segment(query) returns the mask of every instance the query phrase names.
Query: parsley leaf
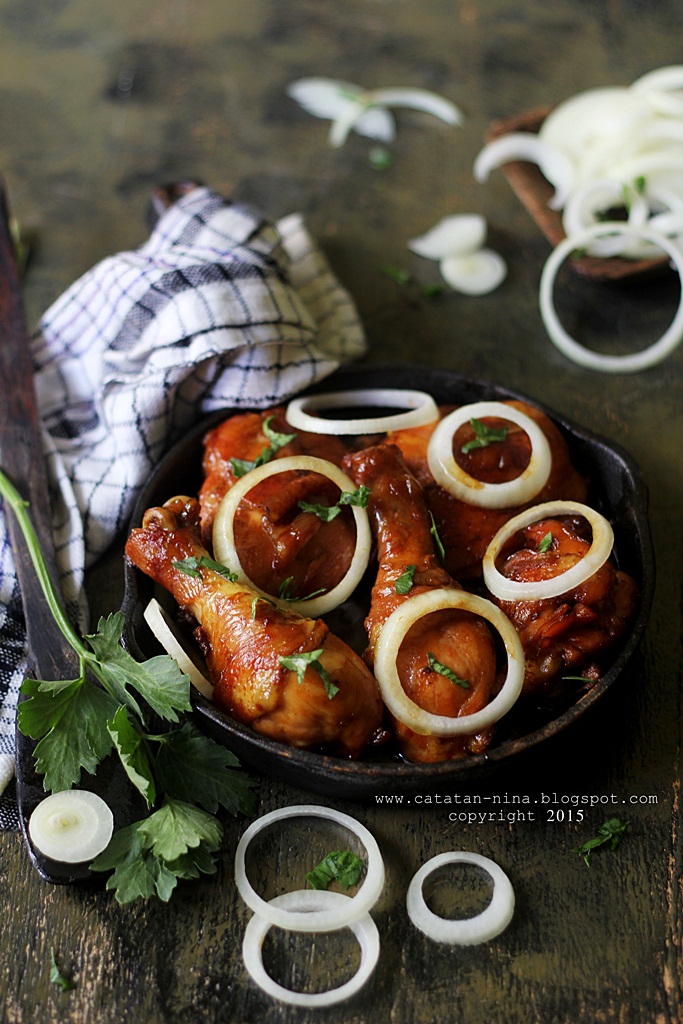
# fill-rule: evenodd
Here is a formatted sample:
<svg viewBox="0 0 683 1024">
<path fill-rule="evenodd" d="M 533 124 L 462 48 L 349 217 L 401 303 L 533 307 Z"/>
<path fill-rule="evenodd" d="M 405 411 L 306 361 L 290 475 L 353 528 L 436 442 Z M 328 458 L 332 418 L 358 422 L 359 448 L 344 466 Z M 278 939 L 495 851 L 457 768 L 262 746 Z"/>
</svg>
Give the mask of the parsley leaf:
<svg viewBox="0 0 683 1024">
<path fill-rule="evenodd" d="M 112 720 L 107 723 L 108 730 L 119 755 L 123 767 L 129 779 L 142 795 L 151 809 L 156 797 L 156 790 L 154 778 L 143 736 L 135 727 L 128 716 L 127 709 L 123 706 L 118 709 Z"/>
<path fill-rule="evenodd" d="M 553 542 L 553 535 L 551 531 L 547 532 L 539 543 L 538 548 L 538 553 L 545 553 L 549 551 L 552 546 Z"/>
<path fill-rule="evenodd" d="M 332 851 L 311 871 L 306 874 L 306 879 L 313 889 L 327 889 L 334 880 L 338 881 L 343 888 L 348 889 L 358 884 L 365 871 L 365 864 L 363 860 L 351 851 Z"/>
<path fill-rule="evenodd" d="M 285 668 L 296 673 L 299 684 L 303 684 L 306 671 L 309 666 L 319 674 L 323 682 L 328 698 L 332 699 L 340 689 L 332 681 L 327 671 L 318 659 L 323 652 L 322 648 L 310 652 L 303 652 L 299 654 L 290 656 L 279 656 L 279 662 Z"/>
<path fill-rule="evenodd" d="M 630 822 L 622 822 L 617 818 L 613 818 L 606 821 L 598 830 L 597 835 L 572 851 L 581 855 L 587 866 L 591 866 L 592 851 L 608 843 L 611 850 L 615 850 L 621 842 L 625 832 Z"/>
<path fill-rule="evenodd" d="M 455 672 L 439 661 L 436 658 L 432 652 L 428 652 L 427 656 L 429 668 L 448 679 L 451 682 L 465 689 L 470 689 L 470 685 L 468 681 L 458 676 Z"/>
<path fill-rule="evenodd" d="M 207 556 L 202 556 L 198 558 L 195 556 L 191 556 L 182 560 L 175 561 L 172 563 L 175 568 L 187 575 L 193 578 L 201 578 L 200 568 L 204 567 L 214 571 L 227 579 L 231 582 L 236 582 L 239 578 L 238 574 L 232 571 L 224 565 Z"/>
<path fill-rule="evenodd" d="M 403 595 L 409 593 L 412 588 L 417 565 L 412 564 L 407 566 L 405 570 L 395 581 L 395 593 Z"/>
<path fill-rule="evenodd" d="M 470 423 L 474 430 L 475 438 L 461 447 L 461 453 L 466 454 L 476 449 L 486 447 L 495 442 L 501 442 L 505 441 L 509 429 L 505 427 L 499 429 L 489 428 L 481 421 L 475 418 L 471 418 Z"/>
<path fill-rule="evenodd" d="M 239 478 L 243 476 L 252 469 L 268 463 L 278 451 L 296 438 L 296 433 L 286 434 L 273 430 L 270 425 L 275 417 L 271 415 L 264 420 L 262 428 L 264 434 L 269 441 L 269 445 L 265 447 L 256 459 L 251 461 L 234 458 L 230 459 L 234 475 Z"/>
<path fill-rule="evenodd" d="M 324 522 L 332 521 L 341 512 L 342 506 L 349 505 L 363 508 L 367 507 L 370 490 L 366 485 L 361 485 L 357 490 L 342 492 L 336 504 L 331 506 L 310 503 L 303 500 L 298 502 L 298 506 L 302 511 L 314 513 Z"/>
<path fill-rule="evenodd" d="M 54 947 L 50 947 L 50 959 L 51 965 L 49 978 L 51 983 L 55 984 L 63 992 L 67 992 L 76 988 L 75 984 L 67 977 L 63 973 L 60 969 L 56 961 Z"/>
<path fill-rule="evenodd" d="M 430 510 L 429 514 L 431 523 L 430 532 L 434 539 L 434 542 L 437 553 L 442 563 L 445 561 L 445 549 L 440 537 L 433 513 Z"/>
<path fill-rule="evenodd" d="M 312 592 L 304 597 L 298 597 L 294 591 L 294 577 L 289 576 L 279 585 L 278 596 L 280 600 L 289 601 L 302 601 L 309 600 L 313 597 L 317 596 L 326 592 L 325 588 L 321 588 Z"/>
<path fill-rule="evenodd" d="M 314 514 L 324 522 L 330 522 L 340 514 L 342 507 L 338 504 L 331 506 L 326 506 L 319 504 L 314 504 L 302 500 L 298 502 L 298 506 L 302 511 Z"/>
</svg>

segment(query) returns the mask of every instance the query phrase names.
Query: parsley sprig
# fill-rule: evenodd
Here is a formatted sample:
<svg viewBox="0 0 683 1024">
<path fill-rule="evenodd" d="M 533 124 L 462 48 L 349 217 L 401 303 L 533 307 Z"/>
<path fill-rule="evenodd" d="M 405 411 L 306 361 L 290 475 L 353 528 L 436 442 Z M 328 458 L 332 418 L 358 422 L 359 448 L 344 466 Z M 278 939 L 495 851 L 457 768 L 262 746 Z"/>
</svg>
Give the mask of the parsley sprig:
<svg viewBox="0 0 683 1024">
<path fill-rule="evenodd" d="M 486 447 L 495 442 L 504 442 L 507 436 L 508 428 L 503 427 L 499 429 L 490 428 L 481 421 L 475 418 L 470 418 L 470 424 L 474 430 L 475 438 L 468 442 L 461 447 L 461 451 L 464 455 L 476 449 Z"/>
<path fill-rule="evenodd" d="M 230 459 L 231 464 L 234 475 L 239 479 L 252 469 L 256 468 L 269 462 L 278 451 L 296 438 L 296 433 L 286 434 L 273 430 L 271 424 L 275 417 L 270 415 L 263 422 L 262 430 L 269 443 L 254 460 L 243 460 L 235 458 Z"/>
<path fill-rule="evenodd" d="M 96 632 L 80 638 L 66 616 L 49 574 L 23 498 L 0 470 L 0 494 L 17 518 L 45 597 L 59 629 L 78 657 L 79 673 L 77 679 L 46 681 L 27 678 L 20 689 L 27 698 L 18 708 L 19 731 L 36 742 L 34 757 L 46 791 L 68 790 L 79 783 L 83 770 L 94 775 L 101 761 L 114 751 L 128 780 L 143 798 L 151 814 L 116 833 L 105 851 L 90 866 L 95 871 L 114 870 L 107 884 L 121 904 L 156 893 L 163 900 L 169 899 L 179 879 L 212 872 L 223 829 L 215 815 L 220 805 L 231 813 L 249 813 L 253 808 L 253 780 L 237 771 L 238 759 L 229 751 L 202 734 L 190 720 L 181 721 L 182 714 L 191 710 L 189 679 L 169 655 L 156 656 L 140 663 L 120 645 L 125 616 L 120 611 L 100 618 Z M 152 733 L 152 720 L 164 731 Z"/>
</svg>

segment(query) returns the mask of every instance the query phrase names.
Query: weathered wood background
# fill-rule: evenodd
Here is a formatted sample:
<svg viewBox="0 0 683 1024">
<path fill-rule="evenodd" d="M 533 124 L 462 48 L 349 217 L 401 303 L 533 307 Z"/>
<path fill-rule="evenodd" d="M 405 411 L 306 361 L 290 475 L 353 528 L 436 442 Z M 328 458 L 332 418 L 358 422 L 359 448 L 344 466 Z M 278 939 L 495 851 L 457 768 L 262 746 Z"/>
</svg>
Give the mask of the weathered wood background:
<svg viewBox="0 0 683 1024">
<path fill-rule="evenodd" d="M 15 216 L 36 240 L 24 294 L 30 324 L 80 274 L 109 253 L 144 241 L 147 200 L 154 185 L 189 175 L 277 216 L 300 209 L 359 306 L 369 339 L 369 362 L 424 362 L 520 389 L 627 448 L 640 464 L 648 482 L 659 576 L 652 617 L 641 651 L 603 705 L 557 743 L 475 787 L 482 796 L 615 795 L 631 826 L 618 853 L 597 855 L 590 870 L 571 849 L 594 833 L 606 816 L 604 806 L 587 810 L 583 821 L 551 821 L 543 803 L 534 804 L 535 819 L 468 824 L 450 821 L 448 805 L 359 806 L 328 798 L 326 802 L 355 814 L 374 831 L 385 856 L 388 882 L 374 914 L 383 940 L 379 968 L 365 990 L 349 1004 L 316 1014 L 280 1006 L 258 992 L 241 966 L 240 942 L 249 914 L 233 886 L 232 859 L 244 822 L 230 822 L 218 878 L 183 888 L 170 903 L 120 907 L 100 890 L 53 888 L 39 881 L 16 833 L 0 835 L 0 1012 L 3 1022 L 79 1024 L 344 1021 L 581 1024 L 670 1024 L 681 1021 L 681 843 L 680 810 L 681 671 L 682 347 L 660 367 L 630 377 L 597 375 L 568 363 L 549 343 L 537 310 L 537 282 L 548 247 L 497 171 L 485 186 L 474 183 L 471 168 L 490 120 L 564 98 L 585 87 L 626 83 L 653 67 L 680 62 L 683 13 L 679 2 L 500 0 L 226 0 L 121 0 L 111 5 L 80 0 L 6 0 L 0 6 L 0 165 Z M 406 884 L 425 858 L 461 846 L 490 855 L 508 871 L 517 893 L 517 911 L 509 930 L 488 945 L 461 950 L 437 947 L 409 925 L 404 906 Z M 424 116 L 402 112 L 391 166 L 381 172 L 370 166 L 368 141 L 355 136 L 338 152 L 326 145 L 327 125 L 302 112 L 285 94 L 288 81 L 320 73 L 372 85 L 411 85 L 435 89 L 460 104 L 468 115 L 463 129 L 449 129 Z M 477 211 L 488 216 L 491 242 L 508 260 L 509 277 L 499 291 L 483 299 L 446 295 L 428 302 L 418 289 L 401 288 L 381 268 L 402 266 L 423 282 L 436 281 L 436 267 L 409 255 L 405 243 L 449 213 Z M 647 339 L 673 314 L 676 285 L 588 286 L 574 279 L 567 292 L 591 330 Z M 319 982 L 332 981 L 348 949 L 341 937 L 292 947 L 304 972 L 308 958 Z M 260 785 L 260 811 L 310 799 L 309 795 L 265 778 Z M 97 599 L 118 600 L 121 565 L 117 554 L 92 575 Z M 49 947 L 77 987 L 64 995 L 49 980 Z M 274 962 L 286 962 L 288 949 L 274 937 L 267 947 Z M 274 865 L 264 858 L 261 878 L 272 881 Z"/>
</svg>

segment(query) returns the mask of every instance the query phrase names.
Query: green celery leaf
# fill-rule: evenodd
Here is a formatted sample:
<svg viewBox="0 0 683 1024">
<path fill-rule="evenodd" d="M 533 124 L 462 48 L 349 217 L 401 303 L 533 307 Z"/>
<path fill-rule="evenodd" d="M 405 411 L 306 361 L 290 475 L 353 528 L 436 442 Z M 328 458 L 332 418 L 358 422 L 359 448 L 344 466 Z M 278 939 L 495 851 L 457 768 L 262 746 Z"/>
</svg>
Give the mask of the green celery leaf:
<svg viewBox="0 0 683 1024">
<path fill-rule="evenodd" d="M 207 811 L 215 814 L 220 804 L 233 814 L 254 812 L 255 802 L 253 787 L 257 784 L 251 777 L 237 770 L 240 761 L 231 752 L 202 733 L 191 722 L 186 722 L 182 728 L 156 738 L 162 742 L 155 760 L 160 781 L 166 793 L 181 800 L 198 803 Z"/>
<path fill-rule="evenodd" d="M 79 783 L 82 769 L 93 775 L 101 760 L 110 753 L 113 744 L 105 723 L 117 712 L 118 704 L 111 696 L 85 680 L 77 680 L 66 682 L 44 682 L 27 679 L 22 686 L 22 692 L 31 698 L 19 705 L 19 729 L 26 735 L 39 740 L 34 753 L 37 772 L 44 774 L 44 789 L 55 792 L 67 789 Z"/>
<path fill-rule="evenodd" d="M 146 800 L 148 807 L 152 806 L 156 797 L 155 783 L 152 770 L 142 736 L 129 719 L 126 708 L 122 706 L 118 710 L 112 720 L 107 723 L 107 728 L 117 750 L 123 767 L 129 779 Z"/>
<path fill-rule="evenodd" d="M 194 848 L 204 844 L 210 850 L 218 849 L 222 836 L 221 824 L 213 817 L 202 810 L 186 802 L 167 796 L 161 808 L 140 823 L 139 829 L 145 836 L 148 844 L 155 855 L 168 862 L 173 861 L 187 853 L 190 848 Z"/>
</svg>

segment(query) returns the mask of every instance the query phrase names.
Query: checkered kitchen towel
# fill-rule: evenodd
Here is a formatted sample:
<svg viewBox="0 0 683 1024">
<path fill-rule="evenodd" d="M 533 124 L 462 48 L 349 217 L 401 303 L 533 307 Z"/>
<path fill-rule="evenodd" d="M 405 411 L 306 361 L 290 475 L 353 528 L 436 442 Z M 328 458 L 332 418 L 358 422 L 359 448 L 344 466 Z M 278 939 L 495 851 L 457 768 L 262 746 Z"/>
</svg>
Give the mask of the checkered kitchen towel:
<svg viewBox="0 0 683 1024">
<path fill-rule="evenodd" d="M 137 493 L 169 443 L 201 415 L 222 407 L 267 407 L 286 399 L 365 351 L 365 339 L 352 302 L 295 214 L 273 225 L 251 210 L 228 201 L 203 186 L 185 194 L 161 216 L 148 241 L 140 249 L 107 258 L 76 282 L 45 314 L 32 341 L 38 403 L 43 422 L 46 457 L 53 491 L 55 546 L 65 600 L 71 615 L 84 626 L 83 575 L 127 522 Z M 4 521 L 0 515 L 0 793 L 0 828 L 18 827 L 12 791 L 15 707 L 24 667 L 24 636 L 20 603 Z"/>
</svg>

